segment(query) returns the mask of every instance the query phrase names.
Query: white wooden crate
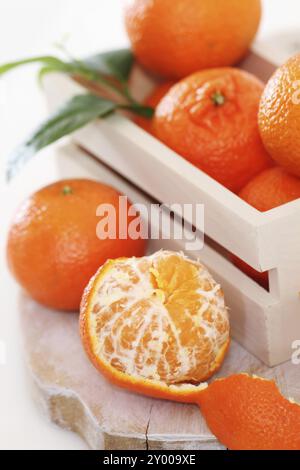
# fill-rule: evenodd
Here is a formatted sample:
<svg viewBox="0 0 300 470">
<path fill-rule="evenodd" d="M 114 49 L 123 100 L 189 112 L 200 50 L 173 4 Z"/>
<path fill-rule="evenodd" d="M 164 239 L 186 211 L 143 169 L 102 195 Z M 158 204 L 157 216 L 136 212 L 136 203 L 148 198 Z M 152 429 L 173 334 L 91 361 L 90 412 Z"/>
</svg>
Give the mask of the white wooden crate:
<svg viewBox="0 0 300 470">
<path fill-rule="evenodd" d="M 270 366 L 289 360 L 293 351 L 292 343 L 300 338 L 300 200 L 288 204 L 265 213 L 261 213 L 250 206 L 235 195 L 186 161 L 125 117 L 117 115 L 92 123 L 74 134 L 74 141 L 122 175 L 156 200 L 168 204 L 204 203 L 205 207 L 205 234 L 219 245 L 242 259 L 258 271 L 269 271 L 269 292 L 261 287 L 237 268 L 218 250 L 208 244 L 197 254 L 223 286 L 227 303 L 230 307 L 232 334 L 243 346 Z M 45 83 L 45 87 L 50 110 L 54 110 L 64 101 L 74 95 L 83 91 L 80 85 L 63 76 L 49 75 Z M 139 99 L 154 85 L 149 78 L 137 73 L 132 85 Z M 252 56 L 243 66 L 248 69 L 262 72 L 265 79 L 272 69 L 271 64 L 264 64 L 261 58 Z M 194 225 L 197 221 L 192 218 L 188 221 Z"/>
</svg>

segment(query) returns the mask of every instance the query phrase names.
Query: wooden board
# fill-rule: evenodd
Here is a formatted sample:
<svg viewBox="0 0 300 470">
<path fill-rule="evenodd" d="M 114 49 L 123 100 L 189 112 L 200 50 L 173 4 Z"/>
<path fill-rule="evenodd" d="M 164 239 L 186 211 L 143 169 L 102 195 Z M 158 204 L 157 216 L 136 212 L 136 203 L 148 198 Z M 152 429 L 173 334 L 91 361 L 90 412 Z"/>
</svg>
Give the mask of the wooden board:
<svg viewBox="0 0 300 470">
<path fill-rule="evenodd" d="M 110 384 L 95 370 L 86 357 L 81 344 L 78 331 L 78 315 L 55 312 L 42 307 L 23 295 L 20 295 L 20 316 L 27 362 L 35 385 L 36 396 L 44 411 L 54 422 L 63 427 L 77 432 L 88 444 L 93 449 L 115 450 L 120 449 L 166 449 L 175 450 L 224 449 L 208 430 L 197 406 L 172 403 L 148 398 L 124 391 Z M 300 402 L 300 367 L 290 363 L 270 369 L 233 341 L 230 351 L 218 376 L 226 376 L 233 373 L 244 371 L 275 379 L 284 395 Z"/>
</svg>

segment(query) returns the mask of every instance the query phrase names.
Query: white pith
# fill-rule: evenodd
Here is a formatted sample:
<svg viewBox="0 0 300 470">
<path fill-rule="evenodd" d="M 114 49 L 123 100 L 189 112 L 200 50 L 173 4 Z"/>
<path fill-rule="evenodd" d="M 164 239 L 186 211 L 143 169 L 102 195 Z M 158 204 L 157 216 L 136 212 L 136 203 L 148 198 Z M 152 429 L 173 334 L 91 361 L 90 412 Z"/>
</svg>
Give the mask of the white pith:
<svg viewBox="0 0 300 470">
<path fill-rule="evenodd" d="M 165 304 L 165 293 L 157 286 L 153 285 L 153 277 L 156 271 L 158 261 L 169 256 L 175 256 L 172 252 L 161 251 L 147 258 L 134 258 L 116 261 L 99 280 L 89 312 L 89 322 L 93 351 L 99 359 L 116 367 L 116 363 L 121 365 L 120 370 L 133 377 L 141 377 L 157 381 L 161 381 L 172 386 L 186 382 L 187 375 L 190 382 L 197 382 L 200 377 L 190 377 L 189 373 L 198 367 L 199 357 L 199 350 L 182 346 L 180 336 L 182 332 L 176 327 Z M 196 314 L 186 309 L 184 313 L 192 322 L 199 335 L 199 347 L 202 340 L 210 340 L 210 362 L 205 365 L 207 372 L 213 367 L 229 338 L 229 327 L 228 314 L 221 289 L 212 278 L 207 270 L 201 263 L 187 260 L 197 267 L 197 275 L 200 284 L 208 281 L 212 287 L 208 290 L 198 289 L 197 293 L 201 301 L 200 306 Z M 171 343 L 166 331 L 167 327 L 171 330 L 173 344 L 177 353 L 176 365 L 167 362 L 165 355 Z M 138 333 L 130 344 L 122 345 L 122 334 L 126 328 L 130 328 L 134 323 Z M 214 318 L 223 324 L 224 333 L 220 333 L 216 327 L 216 322 L 209 323 L 202 317 L 209 308 Z M 121 301 L 124 297 L 126 291 L 126 301 L 122 302 L 121 309 L 109 314 L 111 308 L 115 302 Z M 138 356 L 137 351 L 146 333 L 151 337 Z M 105 342 L 110 338 L 114 354 L 108 354 L 105 348 Z M 105 315 L 108 319 L 97 332 L 98 320 Z M 146 302 L 147 307 L 141 314 L 140 307 L 135 305 L 141 301 Z M 130 277 L 134 274 L 138 280 L 137 284 L 132 284 Z M 165 371 L 163 379 L 158 372 L 158 365 Z M 130 270 L 130 274 L 122 272 L 121 267 L 127 266 Z M 145 261 L 149 267 L 146 271 L 142 272 Z M 176 256 L 186 259 L 183 254 L 176 253 Z M 129 318 L 125 318 L 128 310 L 131 310 Z M 116 328 L 120 321 L 120 327 Z"/>
</svg>

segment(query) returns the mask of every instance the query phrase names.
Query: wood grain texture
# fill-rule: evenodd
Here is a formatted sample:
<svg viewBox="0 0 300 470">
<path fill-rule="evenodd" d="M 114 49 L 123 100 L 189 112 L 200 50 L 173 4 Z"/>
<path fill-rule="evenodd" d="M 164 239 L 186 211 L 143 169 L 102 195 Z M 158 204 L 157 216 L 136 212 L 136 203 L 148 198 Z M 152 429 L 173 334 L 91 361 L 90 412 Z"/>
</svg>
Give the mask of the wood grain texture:
<svg viewBox="0 0 300 470">
<path fill-rule="evenodd" d="M 176 450 L 223 449 L 223 447 L 209 431 L 197 406 L 180 404 L 152 399 L 130 393 L 116 387 L 109 383 L 95 370 L 86 357 L 79 338 L 77 314 L 58 313 L 44 308 L 22 295 L 20 299 L 21 324 L 27 361 L 35 386 L 38 398 L 49 418 L 62 427 L 75 431 L 84 439 L 92 449 L 120 450 L 131 449 L 164 449 Z M 286 396 L 291 397 L 300 402 L 300 367 L 290 363 L 270 369 L 233 341 L 230 351 L 218 376 L 226 376 L 233 373 L 244 371 L 275 379 Z"/>
</svg>

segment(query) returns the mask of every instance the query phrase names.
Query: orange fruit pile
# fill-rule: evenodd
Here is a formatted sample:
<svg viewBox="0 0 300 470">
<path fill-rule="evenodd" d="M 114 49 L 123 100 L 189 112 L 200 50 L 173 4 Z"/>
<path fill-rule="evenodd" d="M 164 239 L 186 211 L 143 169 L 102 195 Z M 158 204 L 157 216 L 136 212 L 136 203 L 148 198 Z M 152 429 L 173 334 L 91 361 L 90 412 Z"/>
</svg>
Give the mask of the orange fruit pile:
<svg viewBox="0 0 300 470">
<path fill-rule="evenodd" d="M 124 240 L 118 238 L 101 240 L 97 237 L 96 230 L 99 219 L 96 215 L 96 209 L 101 204 L 110 204 L 116 209 L 117 221 L 119 214 L 119 192 L 108 186 L 95 181 L 82 179 L 59 181 L 38 191 L 28 198 L 19 209 L 13 221 L 9 232 L 7 250 L 9 266 L 16 279 L 31 297 L 43 304 L 50 307 L 62 310 L 78 310 L 84 289 L 90 278 L 98 268 L 102 264 L 109 258 L 123 256 L 142 256 L 145 251 L 145 241 L 141 239 L 135 240 L 128 238 Z M 122 218 L 129 221 L 127 212 Z"/>
<path fill-rule="evenodd" d="M 265 88 L 261 98 L 258 117 L 259 128 L 263 143 L 270 155 L 279 166 L 265 171 L 258 175 L 246 185 L 239 194 L 241 198 L 260 211 L 264 212 L 300 198 L 300 154 L 299 150 L 300 142 L 300 54 L 297 54 L 280 67 L 271 78 Z M 240 259 L 233 257 L 235 264 L 243 271 L 264 287 L 268 289 L 268 273 L 260 273 Z"/>
<path fill-rule="evenodd" d="M 221 365 L 229 345 L 229 322 L 222 291 L 202 264 L 192 261 L 178 253 L 160 251 L 149 257 L 119 259 L 107 262 L 92 279 L 86 291 L 81 305 L 80 326 L 82 341 L 88 355 L 95 366 L 112 381 L 133 391 L 153 396 L 183 401 L 192 401 L 199 388 L 195 386 L 214 374 Z"/>
<path fill-rule="evenodd" d="M 237 63 L 246 54 L 259 26 L 261 15 L 261 0 L 256 0 L 128 0 L 125 11 L 125 21 L 128 34 L 134 53 L 141 64 L 151 71 L 168 78 L 181 78 L 205 68 L 229 66 Z"/>
<path fill-rule="evenodd" d="M 168 83 L 158 87 L 146 102 L 156 108 L 153 120 L 146 123 L 141 120 L 140 125 L 194 165 L 225 186 L 260 211 L 266 211 L 299 198 L 300 156 L 299 152 L 300 134 L 300 54 L 296 54 L 277 70 L 264 89 L 263 84 L 253 76 L 237 69 L 226 68 L 205 70 L 194 74 L 172 86 Z M 258 272 L 243 261 L 233 255 L 233 260 L 238 267 L 264 287 L 268 289 L 268 273 Z M 283 167 L 273 167 L 277 163 Z"/>
<path fill-rule="evenodd" d="M 172 87 L 161 101 L 156 109 L 153 125 L 156 137 L 197 167 L 234 192 L 240 191 L 252 178 L 272 164 L 260 138 L 257 119 L 260 98 L 263 91 L 263 85 L 257 78 L 250 74 L 234 68 L 223 68 L 202 71 L 188 77 Z"/>
<path fill-rule="evenodd" d="M 238 374 L 222 379 L 216 380 L 206 388 L 203 387 L 198 397 L 198 403 L 209 427 L 215 436 L 226 446 L 232 450 L 300 450 L 300 406 L 293 401 L 283 397 L 274 382 L 257 377 L 251 377 L 245 374 Z"/>
</svg>

